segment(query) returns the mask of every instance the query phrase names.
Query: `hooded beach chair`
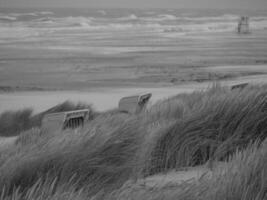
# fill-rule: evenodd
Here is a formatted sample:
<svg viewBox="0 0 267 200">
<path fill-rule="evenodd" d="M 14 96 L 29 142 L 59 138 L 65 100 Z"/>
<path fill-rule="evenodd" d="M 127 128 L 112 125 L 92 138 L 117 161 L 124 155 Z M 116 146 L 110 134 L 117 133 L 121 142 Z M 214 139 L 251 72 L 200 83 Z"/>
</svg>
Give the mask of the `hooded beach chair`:
<svg viewBox="0 0 267 200">
<path fill-rule="evenodd" d="M 85 109 L 83 110 L 79 110 L 64 112 L 54 113 L 46 114 L 43 119 L 42 122 L 42 130 L 49 131 L 47 132 L 56 131 L 61 131 L 67 129 L 75 129 L 83 126 L 85 122 L 89 120 L 90 111 L 89 109 Z"/>
<path fill-rule="evenodd" d="M 120 112 L 124 112 L 132 114 L 137 114 L 141 112 L 146 109 L 146 107 L 152 95 L 151 93 L 145 93 L 145 94 L 130 96 L 122 98 L 119 102 L 119 110 Z"/>
<path fill-rule="evenodd" d="M 249 83 L 241 83 L 243 84 L 238 84 L 231 86 L 231 90 L 239 89 L 243 89 L 249 85 Z"/>
</svg>

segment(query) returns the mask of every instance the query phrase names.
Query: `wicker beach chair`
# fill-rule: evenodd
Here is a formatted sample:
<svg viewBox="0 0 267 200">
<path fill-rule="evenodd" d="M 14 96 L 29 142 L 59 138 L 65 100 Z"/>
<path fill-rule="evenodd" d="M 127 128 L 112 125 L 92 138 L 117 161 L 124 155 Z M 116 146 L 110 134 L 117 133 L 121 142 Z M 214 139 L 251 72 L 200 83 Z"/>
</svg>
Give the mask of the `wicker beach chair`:
<svg viewBox="0 0 267 200">
<path fill-rule="evenodd" d="M 238 84 L 231 86 L 231 90 L 239 89 L 243 89 L 249 85 L 249 83 L 241 83 L 243 84 Z"/>
<path fill-rule="evenodd" d="M 46 114 L 43 119 L 42 122 L 42 130 L 49 131 L 47 132 L 54 131 L 61 131 L 67 129 L 75 129 L 83 126 L 85 122 L 89 120 L 90 111 L 89 109 L 85 109 L 83 110 L 79 110 L 64 112 L 54 113 Z"/>
<path fill-rule="evenodd" d="M 119 102 L 119 110 L 120 112 L 124 112 L 132 114 L 137 114 L 141 112 L 146 109 L 146 107 L 152 95 L 151 93 L 145 93 L 145 94 L 130 96 L 122 98 Z"/>
</svg>

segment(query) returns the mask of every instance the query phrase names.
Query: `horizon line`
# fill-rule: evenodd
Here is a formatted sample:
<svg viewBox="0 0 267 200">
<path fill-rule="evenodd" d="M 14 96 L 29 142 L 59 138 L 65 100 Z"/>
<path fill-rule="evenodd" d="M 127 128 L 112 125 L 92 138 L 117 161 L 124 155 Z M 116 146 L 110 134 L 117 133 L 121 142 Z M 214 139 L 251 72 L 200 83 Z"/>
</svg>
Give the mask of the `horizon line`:
<svg viewBox="0 0 267 200">
<path fill-rule="evenodd" d="M 246 8 L 224 7 L 225 8 L 213 7 L 208 8 L 206 7 L 174 7 L 176 8 L 172 7 L 118 7 L 98 6 L 74 6 L 55 6 L 51 7 L 47 6 L 16 6 L 14 5 L 10 6 L 2 5 L 0 8 L 1 9 L 136 9 L 140 10 L 155 9 L 159 10 L 162 9 L 178 10 L 182 9 L 189 10 L 206 10 L 210 9 L 217 10 L 260 10 L 264 11 L 267 10 L 267 8 Z"/>
</svg>

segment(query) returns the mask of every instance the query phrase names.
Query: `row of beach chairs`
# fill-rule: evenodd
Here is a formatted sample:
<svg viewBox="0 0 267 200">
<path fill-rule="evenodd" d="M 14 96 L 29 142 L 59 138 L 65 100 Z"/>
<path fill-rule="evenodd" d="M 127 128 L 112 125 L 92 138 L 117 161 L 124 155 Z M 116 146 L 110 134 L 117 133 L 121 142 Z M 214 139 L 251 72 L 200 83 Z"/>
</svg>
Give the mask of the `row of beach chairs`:
<svg viewBox="0 0 267 200">
<path fill-rule="evenodd" d="M 49 131 L 47 132 L 56 131 L 60 131 L 68 129 L 76 129 L 83 126 L 89 119 L 90 117 L 90 110 L 88 109 L 83 109 L 85 110 L 80 110 L 65 112 L 46 114 L 43 119 L 42 122 L 42 130 Z M 145 93 L 147 94 L 136 95 L 122 98 L 119 102 L 119 112 L 127 113 L 132 114 L 138 114 L 145 110 L 148 103 L 152 95 L 151 93 Z"/>
<path fill-rule="evenodd" d="M 77 110 L 73 111 L 56 113 L 46 114 L 43 119 L 42 122 L 42 130 L 51 131 L 60 131 L 68 129 L 76 129 L 83 126 L 89 119 L 91 113 L 89 109 L 86 109 L 82 110 Z M 151 93 L 145 93 L 145 94 L 130 96 L 122 98 L 119 102 L 118 108 L 120 113 L 121 112 L 131 114 L 138 114 L 145 110 L 150 99 L 152 95 Z M 240 84 L 231 86 L 231 90 L 240 89 L 244 89 L 247 85 L 248 87 L 248 83 L 244 83 Z"/>
</svg>

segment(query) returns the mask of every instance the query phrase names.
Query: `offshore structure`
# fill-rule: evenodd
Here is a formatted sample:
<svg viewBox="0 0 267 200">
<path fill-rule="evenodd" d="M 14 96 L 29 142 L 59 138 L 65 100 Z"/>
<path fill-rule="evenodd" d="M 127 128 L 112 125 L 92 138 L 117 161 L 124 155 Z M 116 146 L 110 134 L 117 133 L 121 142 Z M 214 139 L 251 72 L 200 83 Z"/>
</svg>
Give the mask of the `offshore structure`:
<svg viewBox="0 0 267 200">
<path fill-rule="evenodd" d="M 246 34 L 250 33 L 249 24 L 249 17 L 245 16 L 242 16 L 239 21 L 238 23 L 237 32 L 240 34 Z"/>
</svg>

